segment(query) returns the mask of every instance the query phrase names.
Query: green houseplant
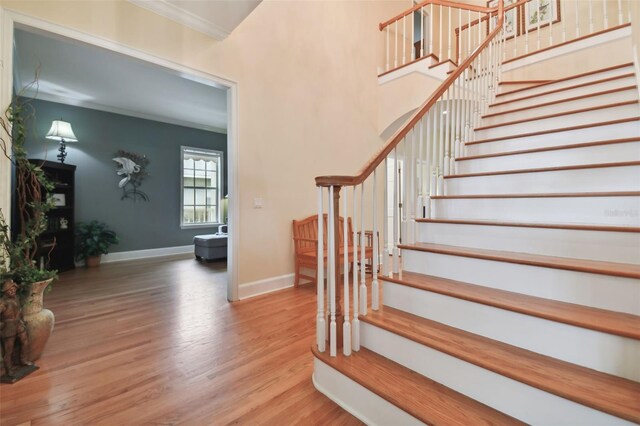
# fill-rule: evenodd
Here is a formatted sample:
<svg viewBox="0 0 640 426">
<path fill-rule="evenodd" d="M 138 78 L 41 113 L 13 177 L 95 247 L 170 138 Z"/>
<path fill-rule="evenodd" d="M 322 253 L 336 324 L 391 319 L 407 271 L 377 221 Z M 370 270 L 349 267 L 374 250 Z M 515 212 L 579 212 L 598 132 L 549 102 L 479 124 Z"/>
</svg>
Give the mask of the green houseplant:
<svg viewBox="0 0 640 426">
<path fill-rule="evenodd" d="M 47 229 L 47 212 L 53 207 L 52 202 L 46 195 L 53 187 L 40 166 L 29 161 L 25 147 L 26 137 L 26 121 L 34 112 L 29 104 L 16 97 L 0 119 L 0 151 L 13 165 L 15 184 L 15 193 L 13 200 L 15 211 L 14 220 L 11 225 L 16 227 L 17 232 L 12 233 L 6 219 L 9 213 L 0 210 L 0 281 L 12 280 L 18 285 L 18 293 L 30 341 L 30 362 L 39 359 L 53 329 L 54 317 L 52 312 L 43 308 L 43 292 L 56 277 L 56 270 L 46 270 L 44 260 L 48 257 L 55 243 L 47 251 L 39 245 L 39 236 Z"/>
<path fill-rule="evenodd" d="M 105 223 L 94 220 L 88 223 L 84 223 L 80 222 L 76 224 L 76 234 L 77 242 L 76 247 L 78 260 L 84 259 L 86 263 L 87 267 L 97 267 L 100 263 L 101 255 L 108 254 L 110 246 L 119 242 L 119 238 L 114 231 L 110 230 Z"/>
</svg>

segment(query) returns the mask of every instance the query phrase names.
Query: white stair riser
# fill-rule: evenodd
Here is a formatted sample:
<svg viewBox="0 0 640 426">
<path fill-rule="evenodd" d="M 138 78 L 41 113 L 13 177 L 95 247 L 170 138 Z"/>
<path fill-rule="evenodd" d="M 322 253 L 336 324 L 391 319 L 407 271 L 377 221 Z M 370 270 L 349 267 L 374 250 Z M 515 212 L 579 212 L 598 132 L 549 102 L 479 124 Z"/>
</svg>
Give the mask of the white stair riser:
<svg viewBox="0 0 640 426">
<path fill-rule="evenodd" d="M 539 131 L 559 129 L 569 127 L 589 124 L 601 121 L 607 121 L 635 117 L 640 113 L 640 109 L 637 103 L 629 105 L 619 106 L 600 109 L 543 119 L 507 125 L 481 130 L 475 131 L 475 140 L 481 140 Z"/>
<path fill-rule="evenodd" d="M 627 425 L 631 423 L 535 388 L 472 364 L 367 323 L 362 324 L 362 344 L 369 349 L 456 391 L 529 424 L 549 425 L 554 424 L 574 424 Z"/>
<path fill-rule="evenodd" d="M 520 98 L 525 96 L 529 96 L 578 85 L 585 83 L 601 80 L 634 72 L 632 65 L 623 68 L 602 72 L 581 77 L 559 82 L 531 88 L 513 93 L 505 93 L 504 95 L 496 97 L 496 103 Z"/>
<path fill-rule="evenodd" d="M 535 168 L 552 167 L 615 162 L 640 161 L 640 138 L 638 142 L 634 142 L 577 148 L 573 149 L 559 150 L 503 156 L 466 160 L 456 162 L 456 173 L 462 174 Z"/>
<path fill-rule="evenodd" d="M 537 148 L 566 145 L 598 141 L 636 137 L 640 134 L 640 120 L 630 122 L 592 127 L 582 129 L 550 133 L 533 136 L 511 138 L 503 140 L 465 146 L 466 156 L 471 156 Z M 599 120 L 596 122 L 602 122 L 605 120 Z"/>
<path fill-rule="evenodd" d="M 445 195 L 498 194 L 554 193 L 583 192 L 640 191 L 640 166 L 619 166 L 617 167 L 608 167 L 581 169 L 496 175 L 463 177 L 445 179 Z"/>
<path fill-rule="evenodd" d="M 636 381 L 640 381 L 640 365 L 637 361 L 640 356 L 640 341 L 565 324 L 472 302 L 385 281 L 383 285 L 383 295 L 384 305 L 394 308 L 476 334 L 562 360 Z"/>
<path fill-rule="evenodd" d="M 363 422 L 369 425 L 388 425 L 392 424 L 413 425 L 425 425 L 423 423 L 394 405 L 349 378 L 318 359 L 314 357 L 314 364 L 313 383 L 316 389 Z"/>
<path fill-rule="evenodd" d="M 636 87 L 618 92 L 604 94 L 576 100 L 563 102 L 545 106 L 536 107 L 536 105 L 549 102 L 544 97 L 532 102 L 528 109 L 519 111 L 511 112 L 495 116 L 483 118 L 481 124 L 484 126 L 504 123 L 512 121 L 553 114 L 603 105 L 635 100 L 638 100 L 638 92 Z"/>
<path fill-rule="evenodd" d="M 430 223 L 418 223 L 420 242 L 465 247 L 505 251 L 527 253 L 570 258 L 627 263 L 640 264 L 640 233 L 592 231 L 559 229 L 495 226 Z"/>
<path fill-rule="evenodd" d="M 636 81 L 635 77 L 632 76 L 599 83 L 595 83 L 591 85 L 566 90 L 558 92 L 550 93 L 535 97 L 526 99 L 518 100 L 504 104 L 489 106 L 488 113 L 496 113 L 526 107 L 532 105 L 575 97 L 592 93 L 604 91 L 628 86 L 635 85 Z M 495 102 L 499 103 L 504 102 L 498 97 Z M 529 95 L 524 93 L 520 96 L 524 98 Z"/>
<path fill-rule="evenodd" d="M 614 311 L 640 315 L 640 280 L 631 278 L 619 277 L 496 261 L 410 250 L 402 250 L 403 270 L 419 273 L 538 297 Z"/>
<path fill-rule="evenodd" d="M 509 84 L 499 84 L 498 89 L 498 93 L 502 93 L 509 92 L 514 90 L 518 90 L 523 88 L 535 86 L 536 85 L 540 83 L 511 83 Z"/>
<path fill-rule="evenodd" d="M 628 196 L 626 197 L 561 197 L 539 198 L 491 198 L 469 199 L 438 199 L 432 201 L 432 218 L 443 219 L 492 220 L 501 221 L 524 222 L 559 223 L 590 224 L 620 226 L 640 226 L 640 196 Z"/>
</svg>

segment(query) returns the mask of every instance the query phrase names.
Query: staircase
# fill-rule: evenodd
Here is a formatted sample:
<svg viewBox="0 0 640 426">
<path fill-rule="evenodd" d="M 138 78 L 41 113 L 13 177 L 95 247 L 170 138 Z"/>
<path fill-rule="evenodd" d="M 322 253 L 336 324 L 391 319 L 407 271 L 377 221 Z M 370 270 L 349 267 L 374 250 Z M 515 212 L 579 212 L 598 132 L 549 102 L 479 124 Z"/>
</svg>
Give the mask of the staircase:
<svg viewBox="0 0 640 426">
<path fill-rule="evenodd" d="M 640 423 L 640 112 L 638 81 L 631 61 L 554 80 L 540 74 L 530 82 L 512 82 L 489 79 L 489 86 L 499 88 L 479 111 L 471 136 L 465 139 L 465 125 L 475 121 L 470 115 L 452 123 L 449 152 L 439 141 L 445 130 L 424 146 L 439 155 L 410 160 L 418 151 L 406 138 L 402 154 L 396 152 L 393 157 L 413 161 L 419 171 L 425 158 L 428 169 L 448 170 L 415 184 L 429 193 L 385 194 L 412 203 L 414 194 L 424 202 L 402 218 L 404 239 L 400 244 L 394 230 L 384 227 L 383 247 L 391 240 L 394 249 L 384 251 L 379 274 L 374 274 L 370 287 L 364 287 L 356 270 L 350 285 L 347 270 L 342 274 L 329 264 L 328 298 L 341 292 L 332 279 L 346 283 L 344 316 L 349 319 L 349 287 L 354 289 L 353 341 L 345 351 L 324 351 L 323 336 L 313 348 L 315 387 L 368 424 L 529 424 L 604 425 Z M 353 200 L 355 219 L 365 210 L 354 208 L 365 197 L 354 183 Z M 377 205 L 375 176 L 372 189 L 374 212 Z M 436 109 L 435 119 L 425 121 L 433 126 L 443 112 Z M 397 267 L 387 265 L 388 256 L 396 257 Z M 348 185 L 347 177 L 332 177 L 336 181 Z M 366 302 L 367 290 L 373 300 L 371 310 Z M 329 211 L 340 209 L 329 198 Z M 456 149 L 457 134 L 465 147 Z M 329 229 L 329 254 L 334 249 Z M 327 318 L 319 303 L 319 318 Z M 376 300 L 379 285 L 382 300 Z"/>
</svg>

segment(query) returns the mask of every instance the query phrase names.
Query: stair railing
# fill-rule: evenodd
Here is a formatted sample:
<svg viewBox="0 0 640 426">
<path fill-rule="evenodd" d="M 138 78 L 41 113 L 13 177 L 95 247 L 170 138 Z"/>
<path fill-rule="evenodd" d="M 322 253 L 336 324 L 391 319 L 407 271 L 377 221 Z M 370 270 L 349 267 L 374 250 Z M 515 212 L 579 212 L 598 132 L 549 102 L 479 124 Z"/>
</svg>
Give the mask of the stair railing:
<svg viewBox="0 0 640 426">
<path fill-rule="evenodd" d="M 523 4 L 505 13 L 505 21 L 504 25 L 506 42 L 502 60 L 506 63 L 542 50 L 546 50 L 593 35 L 629 26 L 631 19 L 631 10 L 630 1 L 614 0 L 528 0 Z M 506 8 L 517 0 L 505 0 Z"/>
<path fill-rule="evenodd" d="M 495 97 L 499 80 L 504 38 L 503 24 L 505 12 L 521 5 L 525 0 L 505 8 L 501 0 L 494 8 L 481 8 L 437 0 L 438 6 L 474 11 L 480 9 L 479 22 L 488 22 L 489 32 L 439 87 L 368 163 L 354 176 L 322 176 L 316 178 L 318 205 L 318 216 L 317 345 L 319 351 L 324 352 L 328 340 L 330 356 L 336 356 L 340 345 L 345 356 L 360 349 L 360 328 L 359 317 L 366 316 L 369 308 L 378 311 L 380 303 L 379 274 L 391 276 L 400 272 L 400 243 L 415 243 L 418 229 L 416 219 L 432 217 L 431 196 L 445 195 L 444 177 L 456 173 L 455 159 L 465 154 L 465 143 L 475 140 L 475 130 L 481 117 Z M 339 216 L 348 217 L 351 206 L 353 247 L 340 244 Z M 322 228 L 325 208 L 328 216 L 326 233 Z M 343 220 L 343 240 L 347 241 L 347 221 Z M 367 268 L 371 275 L 369 294 Z M 382 222 L 382 241 L 378 234 Z"/>
</svg>

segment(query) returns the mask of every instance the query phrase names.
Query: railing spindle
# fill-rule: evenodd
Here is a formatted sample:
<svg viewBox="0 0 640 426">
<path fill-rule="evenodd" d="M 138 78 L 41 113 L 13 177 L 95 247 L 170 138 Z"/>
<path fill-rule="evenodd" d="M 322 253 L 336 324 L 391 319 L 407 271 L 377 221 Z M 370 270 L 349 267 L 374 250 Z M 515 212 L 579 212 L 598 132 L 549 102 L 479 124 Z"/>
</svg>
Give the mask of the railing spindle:
<svg viewBox="0 0 640 426">
<path fill-rule="evenodd" d="M 405 183 L 407 189 L 406 206 L 408 216 L 407 225 L 407 230 L 405 243 L 412 244 L 415 242 L 415 203 L 416 196 L 415 195 L 415 149 L 416 129 L 415 126 L 411 132 L 411 142 L 409 156 L 405 151 L 405 166 L 407 170 L 409 178 L 408 182 Z"/>
<path fill-rule="evenodd" d="M 361 185 L 360 212 L 360 223 L 361 227 L 360 234 L 360 305 L 360 311 L 361 315 L 366 316 L 367 314 L 367 297 L 365 261 L 365 240 L 364 209 L 364 181 Z"/>
<path fill-rule="evenodd" d="M 394 42 L 394 68 L 398 68 L 398 21 L 395 21 Z"/>
<path fill-rule="evenodd" d="M 608 29 L 609 27 L 608 20 L 607 1 L 608 0 L 603 0 L 602 2 L 603 6 L 604 24 L 604 29 Z"/>
<path fill-rule="evenodd" d="M 395 147 L 393 151 L 394 158 L 393 167 L 394 165 L 393 178 L 394 189 L 393 198 L 394 196 L 393 203 L 393 264 L 392 273 L 399 273 L 399 253 L 398 249 L 399 239 L 399 199 L 398 195 L 399 191 L 399 173 L 397 149 Z"/>
<path fill-rule="evenodd" d="M 452 37 L 451 25 L 452 15 L 452 8 L 448 8 L 448 28 L 447 26 L 448 42 L 447 59 L 451 61 L 452 55 L 451 57 Z"/>
<path fill-rule="evenodd" d="M 561 9 L 560 13 L 562 28 L 562 43 L 566 42 L 566 22 L 565 5 L 566 1 L 561 1 Z"/>
<path fill-rule="evenodd" d="M 424 130 L 423 125 L 424 119 L 421 119 L 419 126 L 418 149 L 417 173 L 418 185 L 418 195 L 416 201 L 416 216 L 420 218 L 424 218 L 423 208 L 425 196 L 424 189 L 424 176 L 423 171 L 424 167 L 423 156 L 424 152 L 423 148 L 424 134 Z"/>
<path fill-rule="evenodd" d="M 420 58 L 424 57 L 425 54 L 424 49 L 424 37 L 425 39 L 424 23 L 425 19 L 424 18 L 424 7 L 421 7 L 420 12 L 420 23 L 421 27 L 420 36 Z"/>
<path fill-rule="evenodd" d="M 407 36 L 406 31 L 406 16 L 408 15 L 405 15 L 402 20 L 403 22 L 402 46 L 403 50 L 402 55 L 402 64 L 404 65 L 406 62 L 406 40 Z"/>
<path fill-rule="evenodd" d="M 330 185 L 329 189 L 328 224 L 327 234 L 328 240 L 328 263 L 329 267 L 328 274 L 330 294 L 329 296 L 330 314 L 330 329 L 329 333 L 330 337 L 330 356 L 335 357 L 337 354 L 337 341 L 336 310 L 336 302 L 335 291 L 336 287 L 335 276 L 335 264 L 336 260 L 335 255 L 335 229 L 334 206 L 334 187 Z"/>
<path fill-rule="evenodd" d="M 574 0 L 574 15 L 576 20 L 575 27 L 576 25 L 575 38 L 581 37 L 580 36 L 580 24 L 579 15 L 578 0 Z"/>
<path fill-rule="evenodd" d="M 381 272 L 383 276 L 388 275 L 389 271 L 389 251 L 388 247 L 389 243 L 388 214 L 389 198 L 388 189 L 389 183 L 388 168 L 389 166 L 387 157 L 384 162 L 384 200 L 383 213 L 383 251 L 381 267 Z"/>
<path fill-rule="evenodd" d="M 429 27 L 429 54 L 433 55 L 434 54 L 433 47 L 433 15 L 434 5 L 430 3 L 429 8 L 430 6 L 429 18 L 430 22 Z"/>
<path fill-rule="evenodd" d="M 460 66 L 462 59 L 462 9 L 458 7 L 458 23 L 457 28 L 460 28 L 459 33 L 457 39 L 457 56 L 456 65 Z"/>
<path fill-rule="evenodd" d="M 537 27 L 536 26 L 537 34 L 537 50 L 539 50 L 541 46 L 541 32 L 540 30 L 541 26 L 540 5 L 540 0 L 536 0 L 536 7 Z"/>
<path fill-rule="evenodd" d="M 390 41 L 390 33 L 389 35 L 390 30 L 390 26 L 387 26 L 386 29 L 386 70 L 387 72 L 390 68 L 390 49 L 389 45 Z"/>
<path fill-rule="evenodd" d="M 472 50 L 471 45 L 471 32 L 472 14 L 470 9 L 467 10 L 468 14 L 468 18 L 467 37 L 468 38 L 467 45 L 467 57 L 471 55 Z"/>
<path fill-rule="evenodd" d="M 373 244 L 372 267 L 372 310 L 377 311 L 379 308 L 379 293 L 378 270 L 379 259 L 378 240 L 378 232 L 377 213 L 378 209 L 377 200 L 377 169 L 373 171 L 373 209 L 372 215 L 373 223 L 372 232 L 373 230 L 372 240 Z"/>
<path fill-rule="evenodd" d="M 346 187 L 344 187 L 343 196 L 343 278 L 343 290 L 344 294 L 343 299 L 343 312 L 344 316 L 343 327 L 343 354 L 347 356 L 351 355 L 351 327 L 349 315 L 349 306 L 350 302 L 349 295 L 349 252 L 348 215 L 348 192 Z"/>
<path fill-rule="evenodd" d="M 592 0 L 588 0 L 589 14 L 589 29 L 590 33 L 593 33 L 594 31 L 593 10 L 593 5 Z"/>
<path fill-rule="evenodd" d="M 623 15 L 622 4 L 622 0 L 618 0 L 618 25 L 622 25 L 623 21 Z"/>
<path fill-rule="evenodd" d="M 442 31 L 443 25 L 443 7 L 439 5 L 438 9 L 439 13 L 439 24 L 438 28 L 439 34 L 439 45 L 438 54 L 439 62 L 443 62 L 443 57 L 442 53 L 443 49 L 442 43 L 443 45 L 443 29 Z"/>
<path fill-rule="evenodd" d="M 352 265 L 353 272 L 353 313 L 352 336 L 352 349 L 356 352 L 360 350 L 360 330 L 359 317 L 359 293 L 358 288 L 359 284 L 358 277 L 358 263 L 357 259 L 358 249 L 358 239 L 357 235 L 358 229 L 358 225 L 357 221 L 358 217 L 357 210 L 357 186 L 353 185 L 353 267 Z"/>
<path fill-rule="evenodd" d="M 317 326 L 316 333 L 318 350 L 323 353 L 326 349 L 326 328 L 324 308 L 325 303 L 324 298 L 325 287 L 324 280 L 324 264 L 323 217 L 323 187 L 317 187 L 318 201 L 318 240 L 317 253 L 318 259 L 317 282 Z"/>
</svg>

